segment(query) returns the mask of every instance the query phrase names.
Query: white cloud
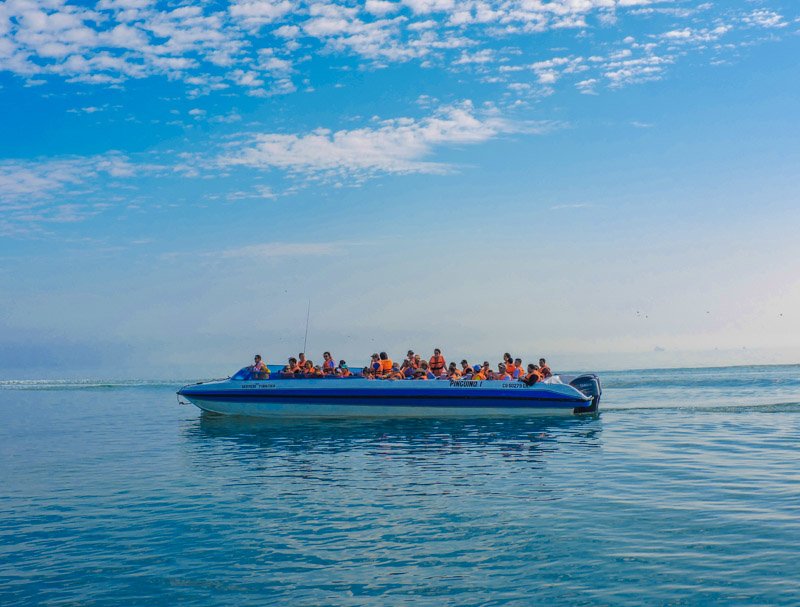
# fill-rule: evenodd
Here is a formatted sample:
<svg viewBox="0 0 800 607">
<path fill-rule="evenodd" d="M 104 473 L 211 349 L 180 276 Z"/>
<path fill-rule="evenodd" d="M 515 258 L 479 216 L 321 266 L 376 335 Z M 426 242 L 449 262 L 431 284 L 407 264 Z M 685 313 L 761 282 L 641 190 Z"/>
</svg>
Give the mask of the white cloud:
<svg viewBox="0 0 800 607">
<path fill-rule="evenodd" d="M 739 28 L 741 35 L 754 28 L 786 29 L 788 19 L 768 7 L 745 12 L 718 8 L 708 2 L 679 7 L 666 0 L 367 0 L 358 3 L 345 0 L 233 0 L 226 8 L 213 3 L 167 5 L 148 0 L 100 0 L 94 4 L 71 3 L 66 0 L 6 0 L 0 4 L 0 69 L 19 75 L 32 85 L 46 82 L 46 76 L 102 86 L 119 86 L 127 80 L 157 76 L 186 82 L 190 98 L 224 90 L 258 97 L 297 91 L 293 77 L 304 78 L 297 67 L 314 54 L 357 58 L 362 64 L 384 68 L 388 63 L 418 60 L 422 67 L 478 64 L 484 80 L 492 69 L 501 82 L 500 70 L 523 66 L 498 60 L 497 38 L 510 35 L 532 34 L 571 27 L 584 33 L 614 25 L 628 53 L 657 54 L 645 44 L 637 44 L 626 28 L 630 18 L 646 19 L 656 27 L 668 19 L 672 28 L 662 33 L 639 31 L 635 38 L 682 53 L 694 47 L 699 51 Z M 555 68 L 535 71 L 539 85 L 551 86 L 571 71 Z M 606 62 L 621 60 L 609 51 L 610 42 L 597 42 L 591 54 L 606 56 Z M 599 66 L 597 72 L 582 78 L 581 82 L 620 71 Z M 619 73 L 614 86 L 643 80 Z M 647 58 L 630 56 L 631 61 L 643 61 Z M 644 79 L 655 77 L 652 67 Z M 527 57 L 527 64 L 539 58 Z"/>
<path fill-rule="evenodd" d="M 7 234 L 35 231 L 36 224 L 76 222 L 96 214 L 102 210 L 109 194 L 100 184 L 106 185 L 111 181 L 129 179 L 145 172 L 150 173 L 161 171 L 162 167 L 150 164 L 134 164 L 125 155 L 111 153 L 97 156 L 41 160 L 0 160 L 0 232 Z"/>
<path fill-rule="evenodd" d="M 267 133 L 254 135 L 220 160 L 223 165 L 239 165 L 260 168 L 277 168 L 300 173 L 335 173 L 359 176 L 380 172 L 396 173 L 419 172 L 435 173 L 450 170 L 449 166 L 427 160 L 438 147 L 481 143 L 502 134 L 534 129 L 529 125 L 516 125 L 495 115 L 477 113 L 469 101 L 458 105 L 445 107 L 428 117 L 419 119 L 403 118 L 381 121 L 376 127 L 334 131 L 322 128 L 305 134 L 287 134 Z"/>
<path fill-rule="evenodd" d="M 767 28 L 785 28 L 788 24 L 782 15 L 774 11 L 766 9 L 757 9 L 744 17 L 743 21 L 746 25 Z"/>
</svg>

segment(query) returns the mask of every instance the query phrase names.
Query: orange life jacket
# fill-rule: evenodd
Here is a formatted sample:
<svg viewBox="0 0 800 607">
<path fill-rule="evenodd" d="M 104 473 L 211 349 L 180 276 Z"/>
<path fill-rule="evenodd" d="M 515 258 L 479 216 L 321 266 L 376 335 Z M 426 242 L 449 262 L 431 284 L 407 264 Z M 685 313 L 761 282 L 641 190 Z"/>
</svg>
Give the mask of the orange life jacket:
<svg viewBox="0 0 800 607">
<path fill-rule="evenodd" d="M 462 372 L 460 370 L 456 369 L 455 369 L 451 372 L 450 373 L 450 377 L 454 378 L 458 378 L 462 376 Z"/>
<path fill-rule="evenodd" d="M 350 368 L 346 368 L 342 370 L 342 377 L 348 377 L 352 375 L 352 374 L 349 369 Z"/>
<path fill-rule="evenodd" d="M 393 363 L 391 359 L 380 360 L 381 369 L 380 370 L 385 373 L 389 373 L 392 369 Z"/>
<path fill-rule="evenodd" d="M 549 366 L 545 365 L 541 367 L 540 368 L 540 373 L 543 379 L 545 379 L 552 376 L 552 372 Z"/>
<path fill-rule="evenodd" d="M 511 363 L 507 363 L 506 366 L 506 372 L 513 377 L 514 374 L 516 370 L 516 366 L 515 365 Z"/>
<path fill-rule="evenodd" d="M 486 380 L 486 376 L 484 375 L 482 371 L 480 371 L 473 375 L 472 379 L 475 380 Z"/>
<path fill-rule="evenodd" d="M 533 370 L 525 376 L 525 381 L 530 384 L 537 383 L 543 379 L 542 374 L 537 370 Z"/>
<path fill-rule="evenodd" d="M 445 360 L 441 355 L 439 356 L 431 356 L 429 363 L 430 369 L 434 374 L 439 375 L 446 365 Z"/>
</svg>

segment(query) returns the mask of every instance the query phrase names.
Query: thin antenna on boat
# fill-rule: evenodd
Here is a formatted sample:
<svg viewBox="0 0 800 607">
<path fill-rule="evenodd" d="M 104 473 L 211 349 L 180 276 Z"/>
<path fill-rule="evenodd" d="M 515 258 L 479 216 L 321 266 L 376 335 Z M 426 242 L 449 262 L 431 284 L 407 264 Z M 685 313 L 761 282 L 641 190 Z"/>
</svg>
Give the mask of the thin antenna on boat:
<svg viewBox="0 0 800 607">
<path fill-rule="evenodd" d="M 306 351 L 307 340 L 309 327 L 310 311 L 310 297 L 308 301 L 307 314 L 306 325 L 305 332 L 303 348 L 303 353 L 307 352 Z"/>
</svg>

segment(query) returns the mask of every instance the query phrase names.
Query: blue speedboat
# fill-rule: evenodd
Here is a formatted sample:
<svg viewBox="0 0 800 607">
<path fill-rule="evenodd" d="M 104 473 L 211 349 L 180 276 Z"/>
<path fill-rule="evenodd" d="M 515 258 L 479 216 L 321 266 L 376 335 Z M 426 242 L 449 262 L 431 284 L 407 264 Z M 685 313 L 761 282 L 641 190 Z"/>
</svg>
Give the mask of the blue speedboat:
<svg viewBox="0 0 800 607">
<path fill-rule="evenodd" d="M 221 414 L 264 417 L 344 417 L 387 416 L 432 417 L 479 415 L 523 415 L 584 414 L 597 412 L 602 391 L 599 378 L 593 373 L 570 378 L 553 379 L 530 386 L 521 381 L 485 380 L 368 380 L 361 376 L 308 378 L 281 377 L 279 368 L 273 368 L 270 379 L 254 379 L 250 368 L 244 368 L 228 379 L 185 385 L 177 393 L 205 411 Z"/>
</svg>

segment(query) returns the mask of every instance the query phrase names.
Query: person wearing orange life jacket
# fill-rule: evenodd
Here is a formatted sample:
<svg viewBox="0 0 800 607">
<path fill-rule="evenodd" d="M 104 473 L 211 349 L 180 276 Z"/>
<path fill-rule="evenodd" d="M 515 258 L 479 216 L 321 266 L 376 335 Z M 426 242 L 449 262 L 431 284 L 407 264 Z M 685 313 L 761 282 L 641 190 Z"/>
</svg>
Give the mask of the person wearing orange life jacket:
<svg viewBox="0 0 800 607">
<path fill-rule="evenodd" d="M 346 361 L 340 359 L 338 368 L 341 372 L 341 376 L 344 377 L 350 377 L 352 374 L 348 367 Z"/>
<path fill-rule="evenodd" d="M 392 367 L 388 374 L 386 375 L 386 379 L 394 381 L 395 380 L 403 380 L 406 378 L 404 373 L 400 369 L 397 363 L 393 363 Z"/>
<path fill-rule="evenodd" d="M 434 355 L 430 358 L 429 363 L 429 367 L 432 373 L 436 376 L 440 376 L 445 373 L 446 366 L 446 362 L 444 358 L 441 353 L 440 349 L 436 348 L 434 351 Z"/>
<path fill-rule="evenodd" d="M 306 359 L 305 354 L 301 352 L 300 354 L 299 352 L 298 358 L 297 365 L 299 369 L 304 370 L 306 365 L 307 360 Z"/>
<path fill-rule="evenodd" d="M 462 376 L 466 374 L 468 372 L 472 372 L 472 367 L 471 367 L 466 359 L 462 359 L 460 363 Z"/>
<path fill-rule="evenodd" d="M 393 366 L 393 362 L 388 356 L 386 352 L 381 352 L 379 356 L 379 361 L 380 367 L 379 371 L 382 375 L 386 375 L 391 373 Z"/>
<path fill-rule="evenodd" d="M 506 371 L 513 379 L 514 375 L 514 374 L 517 370 L 517 368 L 513 361 L 510 361 L 505 363 Z"/>
<path fill-rule="evenodd" d="M 267 365 L 263 362 L 260 354 L 256 354 L 254 357 L 254 364 L 250 368 L 252 375 L 252 379 L 262 380 L 269 379 L 270 371 Z"/>
<path fill-rule="evenodd" d="M 324 361 L 322 365 L 322 369 L 323 373 L 328 374 L 333 374 L 336 366 L 335 362 L 330 352 L 324 352 L 323 355 Z"/>
<path fill-rule="evenodd" d="M 456 380 L 462 378 L 462 372 L 457 367 L 456 362 L 451 362 L 448 367 L 447 373 L 447 377 L 452 380 Z"/>
<path fill-rule="evenodd" d="M 506 366 L 503 362 L 498 365 L 498 372 L 494 374 L 493 380 L 501 380 L 508 381 L 512 379 L 510 374 L 506 371 Z"/>
<path fill-rule="evenodd" d="M 514 379 L 518 379 L 523 378 L 525 374 L 523 364 L 521 358 L 514 358 L 514 371 L 512 372 L 507 369 Z"/>
<path fill-rule="evenodd" d="M 546 364 L 546 360 L 543 358 L 539 358 L 539 370 L 543 378 L 543 379 L 547 379 L 553 375 L 550 367 Z"/>
<path fill-rule="evenodd" d="M 474 365 L 472 374 L 471 379 L 474 380 L 486 380 L 487 375 L 483 367 L 479 365 Z"/>
<path fill-rule="evenodd" d="M 420 368 L 416 371 L 422 371 L 425 375 L 426 379 L 431 379 L 429 380 L 437 379 L 438 376 L 434 374 L 431 370 L 427 361 L 422 360 L 420 364 Z M 415 376 L 416 379 L 416 373 Z"/>
<path fill-rule="evenodd" d="M 528 366 L 528 372 L 522 380 L 529 386 L 539 382 L 543 380 L 543 377 L 537 365 L 531 363 Z"/>
</svg>

